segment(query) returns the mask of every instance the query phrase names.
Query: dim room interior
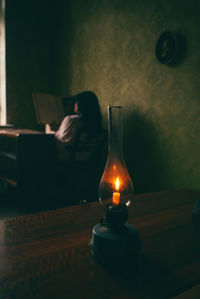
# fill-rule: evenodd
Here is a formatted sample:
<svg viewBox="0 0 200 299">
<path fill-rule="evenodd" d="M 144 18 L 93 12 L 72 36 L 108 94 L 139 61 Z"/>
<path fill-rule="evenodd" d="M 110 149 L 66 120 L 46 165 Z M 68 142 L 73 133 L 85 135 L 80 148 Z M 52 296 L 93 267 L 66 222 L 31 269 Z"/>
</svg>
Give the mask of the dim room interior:
<svg viewBox="0 0 200 299">
<path fill-rule="evenodd" d="M 145 223 L 151 222 L 150 213 L 165 226 L 164 209 L 183 216 L 182 204 L 188 205 L 188 215 L 192 214 L 192 210 L 200 197 L 200 71 L 200 40 L 199 36 L 200 20 L 199 16 L 200 2 L 196 1 L 176 0 L 172 1 L 104 0 L 62 0 L 58 1 L 48 0 L 20 1 L 1 0 L 0 25 L 1 36 L 0 55 L 0 217 L 0 235 L 7 220 L 18 230 L 23 221 L 13 222 L 24 217 L 30 217 L 34 223 L 38 213 L 49 213 L 47 219 L 53 212 L 56 222 L 64 209 L 71 222 L 75 221 L 78 233 L 78 221 L 74 219 L 76 213 L 85 219 L 90 216 L 88 207 L 102 204 L 98 202 L 98 186 L 105 167 L 108 144 L 108 106 L 123 106 L 123 157 L 132 182 L 135 201 L 132 209 L 136 211 L 136 219 L 142 239 L 144 230 L 144 246 L 151 246 L 147 233 L 139 219 L 140 215 Z M 62 169 L 55 169 L 55 136 L 45 134 L 44 124 L 38 124 L 32 93 L 50 94 L 62 97 L 68 97 L 90 89 L 97 95 L 101 110 L 105 135 L 104 143 L 97 146 L 94 158 L 87 162 L 62 165 Z M 193 261 L 193 272 L 197 275 L 189 281 L 186 273 L 181 281 L 181 273 L 189 271 L 181 260 L 174 284 L 166 298 L 171 298 L 193 287 L 200 279 L 200 273 Z M 38 297 L 24 287 L 24 293 L 32 298 L 51 298 L 50 293 L 54 294 L 53 286 L 48 295 L 37 286 L 38 294 L 44 294 Z M 156 288 L 154 284 L 148 288 L 149 298 L 165 298 Z M 115 292 L 115 281 L 110 290 L 98 293 L 106 298 L 119 298 Z M 198 289 L 193 290 L 181 298 L 198 298 Z M 17 286 L 11 290 L 20 298 L 20 292 L 23 282 Z M 92 298 L 84 285 L 85 297 L 78 297 L 70 293 L 72 298 Z M 1 291 L 13 298 L 9 286 Z M 196 265 L 200 265 L 200 255 L 195 250 Z M 62 298 L 63 286 L 60 281 L 58 298 Z M 160 231 L 159 238 L 151 242 L 159 242 L 164 237 Z M 171 198 L 179 200 L 173 207 Z M 176 240 L 175 235 L 170 235 L 168 240 Z M 179 232 L 180 242 L 176 247 L 181 246 L 181 234 Z M 196 212 L 200 214 L 200 207 L 196 207 Z M 102 273 L 98 272 L 97 277 L 102 278 Z M 161 215 L 156 218 L 157 209 Z M 125 293 L 129 299 L 129 289 Z M 169 198 L 170 204 L 163 201 Z M 52 253 L 52 266 L 55 261 Z M 191 248 L 196 242 L 195 236 Z M 64 262 L 60 256 L 60 264 Z M 190 297 L 195 293 L 197 297 Z"/>
</svg>

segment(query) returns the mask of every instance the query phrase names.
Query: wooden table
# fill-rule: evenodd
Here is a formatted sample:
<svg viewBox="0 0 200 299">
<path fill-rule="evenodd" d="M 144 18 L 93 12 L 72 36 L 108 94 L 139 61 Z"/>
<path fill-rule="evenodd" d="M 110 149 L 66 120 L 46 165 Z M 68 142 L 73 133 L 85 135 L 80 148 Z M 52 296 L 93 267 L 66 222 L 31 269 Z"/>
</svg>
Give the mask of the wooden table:
<svg viewBox="0 0 200 299">
<path fill-rule="evenodd" d="M 91 257 L 88 243 L 91 237 L 92 228 L 102 216 L 103 212 L 98 202 L 84 205 L 64 208 L 15 218 L 0 222 L 0 298 L 29 298 L 88 298 L 160 298 L 170 298 L 192 287 L 200 282 L 200 219 L 192 215 L 192 209 L 197 199 L 200 199 L 200 192 L 188 190 L 179 190 L 135 196 L 135 204 L 130 209 L 129 223 L 134 224 L 140 232 L 142 240 L 144 259 L 137 274 L 126 277 L 111 273 L 95 262 Z"/>
</svg>

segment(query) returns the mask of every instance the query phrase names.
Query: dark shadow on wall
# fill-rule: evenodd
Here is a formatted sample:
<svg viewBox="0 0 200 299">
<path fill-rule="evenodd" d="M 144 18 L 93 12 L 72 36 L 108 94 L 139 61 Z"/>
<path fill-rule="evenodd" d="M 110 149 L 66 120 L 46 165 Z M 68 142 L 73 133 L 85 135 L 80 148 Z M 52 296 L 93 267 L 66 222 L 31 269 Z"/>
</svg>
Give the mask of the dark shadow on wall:
<svg viewBox="0 0 200 299">
<path fill-rule="evenodd" d="M 162 158 L 162 154 L 160 151 L 158 141 L 156 137 L 156 131 L 154 127 L 151 122 L 145 119 L 137 111 L 124 120 L 124 155 L 126 162 L 127 167 L 134 184 L 134 194 L 152 192 L 162 190 L 162 179 L 164 168 Z"/>
</svg>

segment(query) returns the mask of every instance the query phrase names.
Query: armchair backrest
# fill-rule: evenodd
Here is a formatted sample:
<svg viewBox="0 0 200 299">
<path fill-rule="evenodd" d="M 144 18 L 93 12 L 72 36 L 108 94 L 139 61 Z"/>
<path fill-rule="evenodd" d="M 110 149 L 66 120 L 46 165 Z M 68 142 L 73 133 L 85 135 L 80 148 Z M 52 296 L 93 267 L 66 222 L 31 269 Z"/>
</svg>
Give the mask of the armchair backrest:
<svg viewBox="0 0 200 299">
<path fill-rule="evenodd" d="M 70 174 L 72 185 L 74 184 L 76 191 L 80 193 L 82 198 L 84 197 L 88 201 L 98 200 L 98 186 L 104 169 L 107 156 L 107 133 L 103 132 L 99 137 L 93 140 L 89 143 L 84 144 L 80 144 L 77 148 L 71 165 L 72 167 Z"/>
<path fill-rule="evenodd" d="M 99 159 L 102 154 L 105 155 L 106 153 L 105 154 L 107 147 L 107 135 L 106 131 L 103 131 L 101 135 L 94 139 L 93 139 L 86 143 L 80 144 L 77 145 L 73 159 L 73 162 L 85 162 L 90 163 L 88 162 L 93 162 L 97 159 Z"/>
</svg>

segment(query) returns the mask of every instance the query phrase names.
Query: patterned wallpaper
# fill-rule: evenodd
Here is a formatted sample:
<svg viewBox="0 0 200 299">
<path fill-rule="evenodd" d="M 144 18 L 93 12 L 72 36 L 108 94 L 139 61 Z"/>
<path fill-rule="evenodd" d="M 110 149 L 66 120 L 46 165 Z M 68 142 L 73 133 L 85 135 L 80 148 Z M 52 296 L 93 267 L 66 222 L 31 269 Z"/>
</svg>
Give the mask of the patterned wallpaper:
<svg viewBox="0 0 200 299">
<path fill-rule="evenodd" d="M 128 169 L 134 182 L 136 193 L 155 191 L 178 188 L 189 188 L 200 189 L 200 160 L 199 156 L 200 142 L 200 75 L 199 71 L 200 63 L 200 37 L 199 33 L 200 23 L 199 14 L 200 2 L 195 0 L 186 1 L 182 0 L 141 0 L 100 0 L 74 0 L 66 1 L 62 0 L 56 3 L 57 7 L 59 24 L 59 34 L 53 36 L 56 45 L 54 49 L 56 54 L 55 65 L 48 70 L 55 73 L 54 78 L 45 79 L 45 71 L 38 81 L 34 78 L 27 92 L 34 88 L 53 86 L 54 93 L 63 95 L 74 94 L 84 90 L 93 90 L 98 96 L 104 118 L 104 126 L 107 122 L 107 105 L 122 105 L 124 118 L 124 154 Z M 179 64 L 172 66 L 167 66 L 159 63 L 155 56 L 155 44 L 160 34 L 166 30 L 177 32 L 184 37 L 186 48 L 185 54 Z M 16 103 L 18 108 L 26 102 L 28 112 L 23 124 L 28 127 L 28 115 L 32 114 L 31 98 L 20 97 L 16 91 L 11 107 Z M 23 77 L 25 85 L 28 80 L 24 72 Z M 27 58 L 26 66 L 30 66 Z M 11 70 L 9 76 L 13 80 Z"/>
<path fill-rule="evenodd" d="M 199 155 L 200 147 L 200 75 L 199 71 L 200 63 L 200 55 L 198 50 L 200 46 L 200 37 L 199 33 L 200 21 L 198 14 L 200 7 L 200 3 L 194 0 L 188 1 L 129 0 L 123 1 L 118 0 L 102 1 L 95 0 L 81 1 L 76 0 L 63 10 L 63 25 L 60 41 L 62 49 L 62 60 L 64 64 L 60 65 L 60 84 L 57 89 L 62 93 L 76 93 L 83 90 L 93 90 L 98 95 L 106 126 L 107 117 L 106 110 L 107 105 L 122 105 L 124 109 L 124 154 L 128 168 L 135 184 L 135 192 L 144 192 L 176 188 L 193 188 L 198 189 L 200 185 L 200 159 Z M 160 34 L 166 30 L 177 32 L 183 36 L 186 44 L 186 53 L 178 65 L 168 66 L 160 64 L 155 57 L 155 44 Z M 67 55 L 65 55 L 65 48 L 68 48 Z"/>
</svg>

